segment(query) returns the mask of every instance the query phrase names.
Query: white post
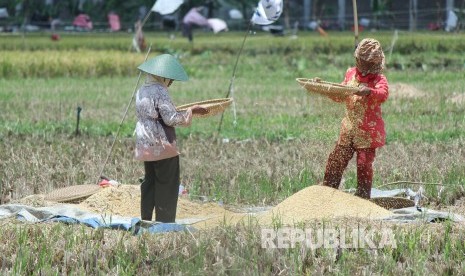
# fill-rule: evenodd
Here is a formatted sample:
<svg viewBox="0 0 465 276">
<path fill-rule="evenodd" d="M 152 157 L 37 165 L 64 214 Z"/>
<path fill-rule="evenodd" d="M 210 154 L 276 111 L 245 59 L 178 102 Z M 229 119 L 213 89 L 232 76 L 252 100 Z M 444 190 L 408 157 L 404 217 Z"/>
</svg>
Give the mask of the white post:
<svg viewBox="0 0 465 276">
<path fill-rule="evenodd" d="M 345 30 L 345 23 L 346 1 L 344 0 L 338 0 L 338 23 L 341 30 Z"/>
<path fill-rule="evenodd" d="M 409 29 L 410 31 L 414 31 L 416 30 L 417 20 L 417 0 L 410 0 L 409 9 Z"/>
<path fill-rule="evenodd" d="M 304 28 L 307 28 L 310 21 L 311 7 L 311 0 L 304 0 L 303 17 Z"/>
<path fill-rule="evenodd" d="M 446 3 L 446 11 L 447 15 L 445 16 L 448 16 L 449 12 L 449 11 L 453 11 L 454 7 L 454 0 L 447 0 Z"/>
<path fill-rule="evenodd" d="M 446 25 L 445 30 L 448 32 L 453 30 L 457 27 L 456 20 L 455 21 L 454 18 L 456 19 L 456 15 L 454 13 L 454 0 L 447 0 L 446 3 L 446 16 L 445 14 L 446 21 Z"/>
<path fill-rule="evenodd" d="M 353 6 L 353 10 L 354 28 L 355 45 L 355 49 L 357 47 L 358 43 L 359 30 L 358 25 L 358 15 L 357 6 L 357 2 L 356 0 L 352 0 Z"/>
</svg>

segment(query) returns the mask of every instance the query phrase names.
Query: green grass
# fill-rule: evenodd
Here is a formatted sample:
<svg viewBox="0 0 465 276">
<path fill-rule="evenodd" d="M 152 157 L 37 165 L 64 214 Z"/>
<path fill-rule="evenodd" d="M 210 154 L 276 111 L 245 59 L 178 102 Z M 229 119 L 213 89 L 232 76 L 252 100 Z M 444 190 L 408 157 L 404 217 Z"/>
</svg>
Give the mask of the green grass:
<svg viewBox="0 0 465 276">
<path fill-rule="evenodd" d="M 19 34 L 3 34 L 0 50 L 19 50 L 23 51 L 50 50 L 66 50 L 88 49 L 102 51 L 112 50 L 123 51 L 129 51 L 134 34 L 121 32 L 108 34 L 98 33 L 72 33 L 62 32 L 60 41 L 52 42 L 48 33 L 29 33 L 25 35 Z M 287 53 L 303 51 L 311 51 L 328 54 L 338 54 L 350 52 L 353 48 L 353 32 L 329 32 L 329 37 L 321 37 L 315 32 L 298 32 L 298 39 L 291 39 L 287 36 L 281 37 L 272 37 L 267 33 L 256 29 L 248 38 L 245 50 L 254 53 Z M 195 38 L 193 46 L 178 32 L 174 32 L 176 38 L 171 40 L 165 32 L 144 32 L 148 45 L 152 44 L 156 50 L 169 50 L 174 52 L 179 51 L 192 50 L 196 53 L 206 50 L 223 52 L 227 54 L 236 53 L 245 35 L 245 31 L 239 31 L 215 34 L 198 30 L 193 33 Z M 452 52 L 461 53 L 464 49 L 463 33 L 427 32 L 420 32 L 414 33 L 399 31 L 395 52 L 405 55 L 428 51 L 438 52 L 438 54 Z M 360 38 L 373 37 L 381 41 L 386 49 L 390 47 L 395 32 L 389 31 L 371 32 L 360 33 Z"/>
<path fill-rule="evenodd" d="M 0 76 L 4 78 L 31 77 L 96 77 L 104 76 L 129 77 L 136 74 L 135 67 L 144 60 L 144 53 L 131 52 L 132 34 L 63 34 L 60 42 L 52 42 L 45 34 L 29 34 L 25 36 L 11 35 L 3 35 L 0 48 L 3 52 L 0 58 Z M 281 37 L 272 37 L 262 31 L 249 36 L 244 46 L 242 60 L 239 67 L 239 72 L 249 73 L 253 70 L 262 70 L 279 71 L 283 69 L 294 77 L 296 72 L 301 74 L 313 69 L 332 68 L 338 71 L 352 64 L 353 38 L 349 33 L 333 33 L 328 37 L 320 37 L 316 33 L 302 32 L 297 39 L 291 39 L 287 36 Z M 413 34 L 401 32 L 390 54 L 393 32 L 381 32 L 379 33 L 364 33 L 361 37 L 373 36 L 381 41 L 386 52 L 386 63 L 388 68 L 399 70 L 413 69 L 427 72 L 445 70 L 461 71 L 464 67 L 465 59 L 462 54 L 465 50 L 463 34 L 452 35 L 443 33 L 427 34 Z M 245 33 L 234 33 L 214 35 L 209 33 L 198 33 L 194 44 L 188 43 L 186 39 L 179 36 L 171 41 L 164 33 L 147 33 L 147 42 L 152 45 L 152 54 L 169 53 L 178 56 L 188 69 L 188 73 L 194 77 L 207 77 L 210 69 L 231 73 L 235 58 L 239 51 Z M 253 58 L 260 58 L 260 63 L 250 62 Z M 283 60 L 276 64 L 276 57 Z"/>
<path fill-rule="evenodd" d="M 386 247 L 382 249 L 375 250 L 367 248 L 334 250 L 321 248 L 313 251 L 298 242 L 294 248 L 284 249 L 261 249 L 260 229 L 252 222 L 243 224 L 237 227 L 225 226 L 207 232 L 166 234 L 162 235 L 146 235 L 135 237 L 124 232 L 107 230 L 91 230 L 82 226 L 40 225 L 23 226 L 14 224 L 1 228 L 1 250 L 9 255 L 3 254 L 1 260 L 4 265 L 0 269 L 5 274 L 29 274 L 33 273 L 54 274 L 110 274 L 114 273 L 126 275 L 143 274 L 162 274 L 178 272 L 189 274 L 245 274 L 278 273 L 284 271 L 291 274 L 325 273 L 330 274 L 362 273 L 367 272 L 382 274 L 461 274 L 465 269 L 461 260 L 465 249 L 463 229 L 449 223 L 439 224 L 432 228 L 425 224 L 406 228 L 387 225 L 395 234 L 397 248 Z M 367 229 L 382 229 L 383 225 L 377 223 L 370 226 L 359 224 Z M 299 226 L 315 230 L 323 226 L 316 224 L 309 224 Z M 9 239 L 18 240 L 18 246 L 12 247 Z M 325 228 L 337 227 L 335 223 L 326 223 Z M 30 237 L 35 237 L 34 241 L 30 242 Z M 16 256 L 12 260 L 6 256 Z"/>
</svg>

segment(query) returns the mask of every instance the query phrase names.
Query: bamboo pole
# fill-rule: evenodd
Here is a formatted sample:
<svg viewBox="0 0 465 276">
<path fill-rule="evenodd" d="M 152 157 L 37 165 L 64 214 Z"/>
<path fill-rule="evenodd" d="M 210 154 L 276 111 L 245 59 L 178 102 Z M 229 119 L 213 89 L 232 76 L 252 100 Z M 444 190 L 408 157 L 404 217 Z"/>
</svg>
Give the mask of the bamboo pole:
<svg viewBox="0 0 465 276">
<path fill-rule="evenodd" d="M 252 24 L 254 24 L 250 21 L 248 25 L 247 30 L 243 39 L 241 47 L 236 58 L 235 64 L 233 70 L 232 76 L 230 82 L 229 88 L 227 93 L 225 97 L 228 98 L 230 97 L 233 98 L 233 103 L 232 101 L 233 106 L 234 118 L 234 125 L 238 124 L 237 123 L 236 112 L 236 108 L 234 98 L 234 81 L 236 77 L 236 72 L 240 56 L 241 56 L 245 43 L 246 40 L 251 30 Z M 217 131 L 219 136 L 221 130 L 224 116 L 224 112 L 223 111 L 219 124 L 218 129 Z"/>
<path fill-rule="evenodd" d="M 126 108 L 125 112 L 117 130 L 117 132 L 115 136 L 109 151 L 103 164 L 98 177 L 97 183 L 98 185 L 102 176 L 106 165 L 108 161 L 113 149 L 118 136 L 119 136 L 120 131 L 123 123 L 126 117 L 135 95 L 142 75 L 142 71 L 139 70 L 139 73 L 136 85 L 135 86 L 130 100 Z M 144 62 L 146 61 L 151 50 L 152 45 L 150 45 L 145 57 Z"/>
</svg>

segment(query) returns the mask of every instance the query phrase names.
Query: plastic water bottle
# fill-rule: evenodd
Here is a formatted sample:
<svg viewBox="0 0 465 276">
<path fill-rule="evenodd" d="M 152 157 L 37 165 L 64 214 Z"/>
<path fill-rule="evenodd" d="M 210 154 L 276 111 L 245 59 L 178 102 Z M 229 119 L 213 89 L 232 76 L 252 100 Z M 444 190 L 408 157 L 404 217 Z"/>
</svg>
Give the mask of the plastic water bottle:
<svg viewBox="0 0 465 276">
<path fill-rule="evenodd" d="M 188 194 L 188 192 L 186 188 L 185 189 L 184 185 L 180 184 L 179 189 L 179 196 L 186 195 Z"/>
</svg>

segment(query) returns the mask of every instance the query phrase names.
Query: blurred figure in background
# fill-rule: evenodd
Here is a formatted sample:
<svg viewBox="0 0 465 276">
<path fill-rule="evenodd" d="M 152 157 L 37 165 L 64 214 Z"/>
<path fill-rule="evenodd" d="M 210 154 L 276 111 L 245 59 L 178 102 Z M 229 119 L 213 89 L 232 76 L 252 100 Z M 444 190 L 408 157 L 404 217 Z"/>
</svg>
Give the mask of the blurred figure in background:
<svg viewBox="0 0 465 276">
<path fill-rule="evenodd" d="M 183 36 L 187 37 L 189 41 L 189 42 L 193 42 L 193 34 L 192 29 L 194 25 L 205 27 L 209 26 L 208 20 L 200 13 L 203 9 L 203 7 L 193 7 L 184 17 L 182 23 L 183 28 L 182 29 Z"/>
<path fill-rule="evenodd" d="M 135 34 L 133 38 L 133 48 L 138 52 L 145 51 L 146 47 L 146 43 L 144 35 L 142 29 L 142 25 L 141 20 L 138 20 L 135 24 Z"/>
<path fill-rule="evenodd" d="M 120 20 L 119 15 L 114 12 L 110 12 L 107 17 L 108 18 L 108 22 L 110 29 L 110 31 L 114 32 L 115 31 L 119 31 L 121 28 Z"/>
</svg>

